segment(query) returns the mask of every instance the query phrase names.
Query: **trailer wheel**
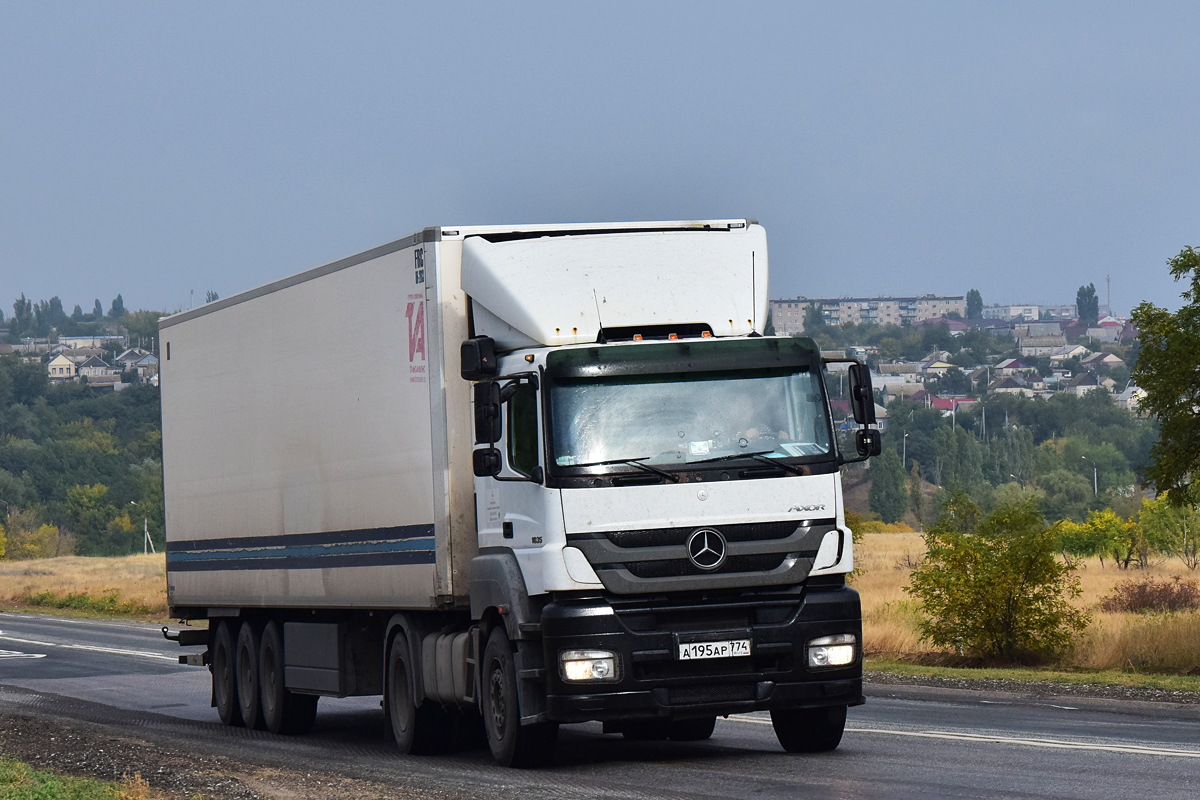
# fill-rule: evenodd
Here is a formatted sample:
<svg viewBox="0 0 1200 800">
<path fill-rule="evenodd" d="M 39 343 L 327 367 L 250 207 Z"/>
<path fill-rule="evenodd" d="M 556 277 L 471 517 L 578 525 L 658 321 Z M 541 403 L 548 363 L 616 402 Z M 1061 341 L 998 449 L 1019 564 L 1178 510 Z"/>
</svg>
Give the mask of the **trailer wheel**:
<svg viewBox="0 0 1200 800">
<path fill-rule="evenodd" d="M 771 710 L 772 723 L 778 740 L 787 752 L 808 753 L 832 751 L 837 748 L 843 735 L 846 718 L 847 706 L 833 706 L 824 708 L 806 709 Z"/>
<path fill-rule="evenodd" d="M 261 639 L 258 664 L 260 696 L 265 727 L 273 733 L 292 735 L 308 733 L 315 720 L 319 697 L 315 695 L 296 694 L 285 687 L 283 638 L 280 627 L 273 619 L 265 627 Z"/>
<path fill-rule="evenodd" d="M 424 755 L 447 752 L 452 748 L 457 730 L 456 716 L 447 712 L 437 703 L 427 700 L 419 707 L 415 705 L 413 683 L 414 678 L 407 638 L 402 632 L 393 637 L 387 663 L 387 709 L 389 726 L 398 748 L 402 754 Z"/>
<path fill-rule="evenodd" d="M 713 715 L 709 717 L 673 720 L 670 727 L 669 738 L 675 741 L 700 741 L 709 739 L 714 731 L 716 719 Z"/>
<path fill-rule="evenodd" d="M 237 693 L 241 715 L 246 727 L 261 729 L 265 728 L 260 700 L 258 663 L 259 657 L 260 636 L 254 624 L 247 620 L 242 623 L 238 634 L 235 660 L 237 683 Z"/>
<path fill-rule="evenodd" d="M 488 639 L 484 654 L 481 679 L 483 715 L 489 746 L 494 758 L 500 765 L 521 768 L 540 766 L 551 762 L 558 730 L 557 723 L 521 724 L 517 681 L 512 647 L 504 629 L 501 625 L 494 629 Z"/>
<path fill-rule="evenodd" d="M 221 723 L 230 726 L 240 726 L 244 724 L 241 714 L 238 698 L 235 664 L 235 645 L 229 622 L 222 620 L 217 624 L 213 642 L 212 661 L 211 665 L 214 701 Z"/>
</svg>

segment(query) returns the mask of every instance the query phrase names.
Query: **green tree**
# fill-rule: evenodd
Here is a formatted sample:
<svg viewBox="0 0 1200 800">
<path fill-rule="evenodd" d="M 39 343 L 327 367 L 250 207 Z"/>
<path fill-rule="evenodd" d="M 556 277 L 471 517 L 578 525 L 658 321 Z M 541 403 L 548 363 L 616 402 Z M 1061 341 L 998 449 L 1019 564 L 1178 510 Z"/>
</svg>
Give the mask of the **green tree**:
<svg viewBox="0 0 1200 800">
<path fill-rule="evenodd" d="M 889 448 L 871 464 L 871 484 L 869 492 L 869 502 L 871 510 L 879 515 L 884 523 L 898 523 L 903 517 L 907 507 L 907 495 L 905 485 L 905 474 L 898 455 L 894 449 Z"/>
<path fill-rule="evenodd" d="M 818 303 L 811 303 L 805 308 L 803 320 L 803 330 L 806 336 L 816 338 L 826 331 L 826 325 L 823 313 L 823 306 Z"/>
<path fill-rule="evenodd" d="M 117 320 L 124 316 L 126 312 L 122 296 L 119 293 L 112 302 L 108 315 L 112 319 Z"/>
<path fill-rule="evenodd" d="M 1160 423 L 1160 438 L 1151 448 L 1149 463 L 1144 469 L 1144 476 L 1178 505 L 1198 505 L 1200 500 L 1200 416 L 1196 410 L 1200 405 L 1200 297 L 1200 251 L 1188 246 L 1167 263 L 1174 280 L 1190 279 L 1190 287 L 1181 294 L 1186 303 L 1174 314 L 1149 302 L 1142 302 L 1133 311 L 1132 318 L 1139 330 L 1140 347 L 1131 379 L 1147 393 L 1139 404 L 1141 410 L 1153 414 Z"/>
<path fill-rule="evenodd" d="M 1078 317 L 1080 322 L 1093 327 L 1099 320 L 1099 305 L 1094 283 L 1090 283 L 1086 286 L 1080 286 L 1077 292 L 1076 304 Z"/>
<path fill-rule="evenodd" d="M 106 535 L 108 524 L 117 513 L 108 500 L 109 489 L 106 485 L 98 483 L 93 485 L 89 484 L 77 485 L 68 490 L 65 509 L 73 531 L 79 539 L 80 555 L 110 555 L 127 554 L 129 550 L 115 551 L 109 547 Z"/>
<path fill-rule="evenodd" d="M 93 321 L 98 321 L 104 316 L 103 312 L 103 308 L 98 298 L 94 300 L 94 305 L 92 313 L 92 317 Z"/>
<path fill-rule="evenodd" d="M 974 490 L 983 483 L 983 448 L 975 437 L 962 427 L 939 427 L 934 436 L 934 446 L 939 484 L 950 489 Z"/>
<path fill-rule="evenodd" d="M 983 302 L 980 292 L 976 289 L 970 289 L 966 296 L 966 315 L 967 319 L 978 319 L 982 318 Z"/>
<path fill-rule="evenodd" d="M 920 474 L 920 464 L 914 460 L 909 475 L 908 494 L 909 506 L 918 525 L 923 528 L 925 524 L 926 510 L 925 498 L 922 489 L 922 482 Z"/>
<path fill-rule="evenodd" d="M 1082 521 L 1095 498 L 1091 481 L 1076 473 L 1065 469 L 1056 469 L 1038 478 L 1037 486 L 1044 494 L 1043 508 L 1048 519 L 1067 519 Z"/>
<path fill-rule="evenodd" d="M 13 303 L 14 314 L 10 328 L 10 333 L 14 336 L 19 336 L 28 332 L 32 328 L 33 320 L 32 303 L 25 296 L 22 292 L 19 298 Z"/>
<path fill-rule="evenodd" d="M 936 524 L 925 534 L 926 554 L 921 566 L 913 572 L 908 592 L 920 601 L 924 615 L 919 624 L 922 637 L 936 646 L 953 647 L 961 653 L 1013 661 L 1060 653 L 1086 625 L 1088 616 L 1068 602 L 1081 593 L 1077 576 L 1055 557 L 1057 538 L 1032 500 L 1000 506 L 981 520 L 978 510 L 965 493 L 955 491 Z"/>
<path fill-rule="evenodd" d="M 1190 505 L 1172 505 L 1166 495 L 1160 495 L 1155 501 L 1144 500 L 1139 516 L 1139 522 L 1148 544 L 1161 552 L 1178 557 L 1189 570 L 1196 570 L 1200 565 L 1200 509 Z"/>
<path fill-rule="evenodd" d="M 158 327 L 158 320 L 165 314 L 155 311 L 140 310 L 127 313 L 120 318 L 120 324 L 128 330 L 131 337 L 135 337 L 142 346 L 147 346 L 151 344 L 157 335 Z"/>
</svg>

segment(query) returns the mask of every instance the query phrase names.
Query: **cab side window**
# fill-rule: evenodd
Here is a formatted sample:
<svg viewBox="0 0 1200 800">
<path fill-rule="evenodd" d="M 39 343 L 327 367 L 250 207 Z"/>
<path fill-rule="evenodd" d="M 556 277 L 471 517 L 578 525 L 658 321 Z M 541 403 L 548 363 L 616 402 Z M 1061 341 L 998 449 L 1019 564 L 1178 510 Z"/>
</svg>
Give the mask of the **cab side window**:
<svg viewBox="0 0 1200 800">
<path fill-rule="evenodd" d="M 516 471 L 530 477 L 539 463 L 538 445 L 539 437 L 537 409 L 537 390 L 528 384 L 522 384 L 508 402 L 507 437 L 507 453 L 510 466 Z"/>
</svg>

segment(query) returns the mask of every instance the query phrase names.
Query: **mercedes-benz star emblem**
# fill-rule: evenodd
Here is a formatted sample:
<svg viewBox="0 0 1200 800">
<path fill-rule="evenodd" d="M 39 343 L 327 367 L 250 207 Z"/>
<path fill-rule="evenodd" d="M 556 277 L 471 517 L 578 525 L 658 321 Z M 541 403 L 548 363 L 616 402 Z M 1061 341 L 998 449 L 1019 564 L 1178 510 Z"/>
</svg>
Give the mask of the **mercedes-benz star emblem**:
<svg viewBox="0 0 1200 800">
<path fill-rule="evenodd" d="M 726 540 L 720 532 L 711 528 L 702 528 L 694 531 L 690 536 L 686 545 L 689 560 L 697 567 L 706 571 L 711 571 L 720 567 L 726 561 Z"/>
</svg>

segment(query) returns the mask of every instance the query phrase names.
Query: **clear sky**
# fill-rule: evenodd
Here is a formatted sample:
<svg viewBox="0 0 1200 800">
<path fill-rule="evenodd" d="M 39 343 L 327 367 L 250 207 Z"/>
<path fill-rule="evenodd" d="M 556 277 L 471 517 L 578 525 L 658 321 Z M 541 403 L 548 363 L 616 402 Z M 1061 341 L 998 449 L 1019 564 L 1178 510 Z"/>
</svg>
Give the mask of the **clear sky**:
<svg viewBox="0 0 1200 800">
<path fill-rule="evenodd" d="M 1111 275 L 1113 310 L 1123 313 L 1142 298 L 1176 308 L 1179 294 L 1163 263 L 1185 245 L 1200 245 L 1200 3 L 671 3 L 300 3 L 276 3 L 7 2 L 0 4 L 0 308 L 10 317 L 12 298 L 60 296 L 67 311 L 122 294 L 127 307 L 177 311 L 212 290 L 225 296 L 438 224 L 754 217 L 768 227 L 773 297 L 982 292 L 985 302 L 1073 302 L 1078 286 L 1094 281 L 1103 304 L 1105 275 Z"/>
</svg>

